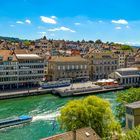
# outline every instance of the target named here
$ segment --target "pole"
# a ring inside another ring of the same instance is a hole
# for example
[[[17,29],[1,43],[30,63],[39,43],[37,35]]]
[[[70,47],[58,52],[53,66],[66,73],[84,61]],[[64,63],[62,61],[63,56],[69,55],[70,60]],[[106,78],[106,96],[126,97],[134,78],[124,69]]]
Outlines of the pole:
[[[76,130],[73,130],[73,140],[76,140]]]

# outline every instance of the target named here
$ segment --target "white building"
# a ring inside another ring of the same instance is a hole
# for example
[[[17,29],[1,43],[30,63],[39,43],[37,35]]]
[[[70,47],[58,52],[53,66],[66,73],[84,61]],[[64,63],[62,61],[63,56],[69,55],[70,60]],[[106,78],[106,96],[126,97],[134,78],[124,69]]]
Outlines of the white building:
[[[44,77],[44,59],[35,54],[28,54],[25,52],[21,51],[13,52],[9,50],[0,50],[0,89],[4,90],[5,89],[9,89],[23,87],[30,87],[38,85],[39,81],[42,81]]]
[[[109,75],[109,78],[115,79],[122,85],[126,87],[137,86],[139,86],[140,84],[140,69],[136,68],[120,68],[122,69],[118,69],[114,72]]]

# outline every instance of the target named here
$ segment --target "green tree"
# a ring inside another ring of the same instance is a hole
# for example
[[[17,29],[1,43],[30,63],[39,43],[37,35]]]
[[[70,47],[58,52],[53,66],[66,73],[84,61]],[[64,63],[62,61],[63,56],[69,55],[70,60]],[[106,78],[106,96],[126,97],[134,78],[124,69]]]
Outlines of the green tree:
[[[59,121],[61,125],[61,129],[62,128],[68,131],[78,129],[83,127],[87,127],[89,126],[95,130],[97,134],[103,138],[107,139],[111,139],[111,138],[114,133],[116,134],[120,134],[121,130],[121,128],[118,122],[115,121],[113,114],[111,110],[111,106],[109,102],[102,99],[98,97],[94,96],[89,96],[89,97],[79,100],[70,101],[69,103],[64,106],[61,110],[61,114],[59,118]]]
[[[130,130],[125,134],[127,135],[125,135],[120,139],[123,140],[140,140],[140,126],[137,127],[132,130]]]
[[[26,40],[22,43],[26,46],[29,47],[31,43],[30,41]]]
[[[95,44],[102,44],[102,41],[99,39],[95,41]]]
[[[117,99],[116,100],[118,104],[116,107],[116,115],[118,119],[119,119],[122,124],[124,124],[125,120],[125,105],[129,103],[136,102],[134,101],[139,101],[140,99],[140,88],[130,88],[130,89],[123,91],[121,91],[121,93],[117,95]]]
[[[132,50],[131,46],[127,45],[121,45],[121,50]]]

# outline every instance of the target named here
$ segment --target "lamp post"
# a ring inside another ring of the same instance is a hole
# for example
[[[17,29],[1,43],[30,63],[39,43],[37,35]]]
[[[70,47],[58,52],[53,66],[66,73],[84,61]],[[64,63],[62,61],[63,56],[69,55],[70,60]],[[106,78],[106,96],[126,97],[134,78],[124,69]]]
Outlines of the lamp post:
[[[73,134],[73,140],[76,140],[76,127],[74,127],[72,132]],[[73,115],[72,120],[75,121],[76,119],[75,115],[74,117]]]

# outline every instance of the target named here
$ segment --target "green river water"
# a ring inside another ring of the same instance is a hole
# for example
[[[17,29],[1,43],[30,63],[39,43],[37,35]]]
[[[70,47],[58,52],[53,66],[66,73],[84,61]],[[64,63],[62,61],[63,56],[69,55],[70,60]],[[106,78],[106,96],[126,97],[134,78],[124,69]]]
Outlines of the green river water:
[[[75,99],[84,98],[82,97],[76,97],[62,98],[48,94],[49,95],[36,96],[21,98],[6,100],[1,100],[0,103],[0,118],[15,117],[13,116],[28,115],[33,116],[33,119],[31,123],[14,127],[3,129],[0,130],[0,140],[39,140],[39,139],[63,132],[59,127],[57,121],[52,121],[56,119],[59,114],[59,111],[61,107],[65,105],[68,101]],[[96,95],[99,96],[111,102],[113,111],[114,111],[114,107],[116,106],[116,101],[115,103],[116,95],[118,93],[110,92],[108,93],[100,94]]]

